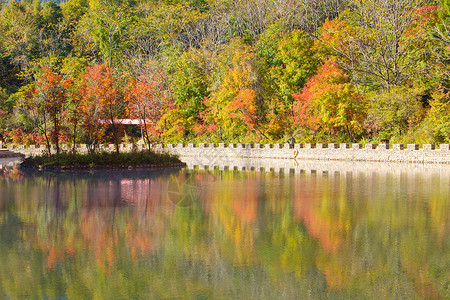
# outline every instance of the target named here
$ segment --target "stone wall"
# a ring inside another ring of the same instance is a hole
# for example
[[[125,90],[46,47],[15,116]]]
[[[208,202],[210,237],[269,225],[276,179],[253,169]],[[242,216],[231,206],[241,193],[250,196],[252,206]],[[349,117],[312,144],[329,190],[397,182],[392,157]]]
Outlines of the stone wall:
[[[181,144],[169,144],[167,145],[155,145],[151,148],[157,152],[164,152],[179,155],[181,159],[190,158],[206,159],[212,166],[216,162],[237,159],[294,159],[298,161],[307,160],[336,161],[386,162],[405,163],[423,163],[450,164],[450,144],[432,145],[425,145],[421,147],[415,143],[406,145],[400,144],[389,145],[383,144],[378,145],[372,144],[297,144],[293,145],[283,144]],[[8,146],[8,150],[28,156],[45,154],[46,146],[32,146],[28,147],[20,146]],[[120,144],[121,152],[140,151],[144,148],[142,145]],[[111,152],[115,149],[113,144],[108,145],[99,145],[99,150]],[[88,149],[86,145],[81,144],[76,146],[78,153],[87,153]],[[61,149],[68,152],[71,148],[64,144]],[[56,151],[53,146],[52,152]]]

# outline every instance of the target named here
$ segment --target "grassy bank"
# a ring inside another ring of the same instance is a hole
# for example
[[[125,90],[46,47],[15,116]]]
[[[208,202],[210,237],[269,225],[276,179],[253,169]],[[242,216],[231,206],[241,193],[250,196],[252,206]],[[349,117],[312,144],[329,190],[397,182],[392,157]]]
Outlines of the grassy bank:
[[[104,152],[92,154],[69,154],[65,153],[49,156],[35,156],[27,158],[21,163],[22,167],[30,168],[49,169],[86,169],[109,168],[127,168],[131,167],[135,168],[146,167],[161,167],[182,166],[183,164],[176,156],[165,154],[161,154],[146,151],[142,152],[122,153],[108,153]]]

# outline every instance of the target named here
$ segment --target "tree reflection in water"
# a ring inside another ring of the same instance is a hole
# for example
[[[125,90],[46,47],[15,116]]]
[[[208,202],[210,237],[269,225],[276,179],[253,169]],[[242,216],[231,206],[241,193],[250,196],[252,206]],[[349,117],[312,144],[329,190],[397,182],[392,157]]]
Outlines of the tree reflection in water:
[[[28,173],[5,168],[0,173],[0,295],[16,298],[131,298],[198,297],[223,298],[442,298],[449,297],[450,273],[450,177],[437,173],[349,173],[284,176],[268,173],[220,171],[154,171],[44,174]]]

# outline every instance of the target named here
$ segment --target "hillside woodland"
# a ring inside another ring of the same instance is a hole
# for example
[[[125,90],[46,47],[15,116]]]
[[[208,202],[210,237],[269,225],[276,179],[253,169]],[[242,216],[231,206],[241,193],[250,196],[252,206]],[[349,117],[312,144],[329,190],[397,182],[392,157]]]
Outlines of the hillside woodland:
[[[137,141],[143,135],[145,142],[212,142],[284,142],[292,136],[298,142],[366,142],[384,139],[400,143],[450,143],[450,28],[450,1],[402,0],[161,0],[70,0],[60,3],[23,0],[0,3],[0,141],[12,143],[57,145],[76,142],[94,145],[103,142]],[[143,119],[142,126],[117,126],[113,119]]]

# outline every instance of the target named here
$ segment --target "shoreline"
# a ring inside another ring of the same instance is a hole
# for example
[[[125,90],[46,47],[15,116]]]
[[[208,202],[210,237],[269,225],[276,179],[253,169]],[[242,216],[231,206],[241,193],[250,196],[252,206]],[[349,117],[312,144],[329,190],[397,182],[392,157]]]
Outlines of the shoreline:
[[[133,166],[127,165],[111,165],[95,166],[91,167],[87,166],[86,167],[80,166],[47,166],[43,165],[31,166],[25,166],[19,165],[21,169],[25,170],[42,171],[72,172],[82,171],[86,171],[113,170],[153,170],[170,169],[183,168],[187,167],[187,163],[179,162],[181,163],[153,164],[145,164]]]

